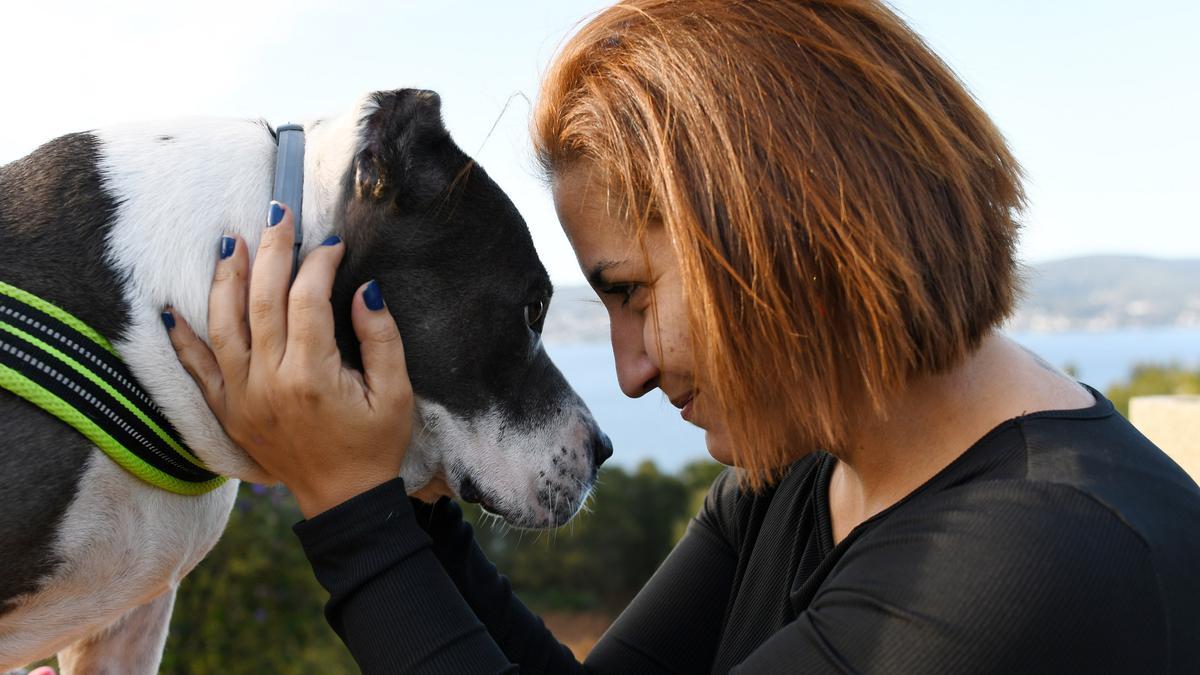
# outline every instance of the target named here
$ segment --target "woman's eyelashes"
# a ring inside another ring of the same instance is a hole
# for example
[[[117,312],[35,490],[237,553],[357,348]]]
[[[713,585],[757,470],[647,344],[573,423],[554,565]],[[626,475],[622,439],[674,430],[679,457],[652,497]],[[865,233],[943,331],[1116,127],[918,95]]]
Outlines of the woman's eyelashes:
[[[627,307],[637,291],[643,285],[636,283],[622,283],[618,284],[613,284],[600,289],[600,292],[606,295],[621,297],[621,307]]]

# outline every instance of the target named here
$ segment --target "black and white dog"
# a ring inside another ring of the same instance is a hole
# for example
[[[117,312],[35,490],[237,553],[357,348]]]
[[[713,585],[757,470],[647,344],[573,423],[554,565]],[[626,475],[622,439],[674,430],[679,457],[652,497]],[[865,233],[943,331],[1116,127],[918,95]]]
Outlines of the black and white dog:
[[[564,523],[580,508],[612,446],[541,347],[540,332],[552,289],[521,216],[496,184],[453,143],[442,123],[438,95],[424,90],[371,93],[344,116],[308,122],[303,208],[306,250],[336,231],[348,245],[333,291],[338,344],[347,363],[361,366],[348,309],[355,288],[371,277],[378,279],[401,329],[417,403],[414,436],[402,473],[412,491],[443,470],[455,492],[520,527],[551,527]],[[62,137],[0,169],[0,279],[55,303],[106,337],[195,454],[213,471],[233,478],[264,481],[263,471],[225,435],[175,356],[158,314],[168,303],[204,336],[210,283],[221,234],[238,231],[255,250],[271,191],[276,147],[273,129],[261,122],[215,119],[122,126]],[[58,652],[63,673],[154,673],[160,660],[176,586],[217,542],[234,501],[237,480],[200,496],[182,496],[149,486],[122,469],[75,431],[24,399],[0,390],[0,672]]]

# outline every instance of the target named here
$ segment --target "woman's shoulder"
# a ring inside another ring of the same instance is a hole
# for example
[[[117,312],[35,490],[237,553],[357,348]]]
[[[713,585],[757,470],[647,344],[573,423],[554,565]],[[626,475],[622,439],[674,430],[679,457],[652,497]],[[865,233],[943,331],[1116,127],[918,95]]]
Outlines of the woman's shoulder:
[[[1136,430],[1103,396],[1093,390],[1097,404],[1087,409],[1037,412],[1016,418],[993,431],[897,509],[904,517],[883,519],[880,526],[940,530],[947,526],[964,527],[972,534],[973,545],[985,545],[990,536],[1009,549],[1033,550],[1041,546],[1055,548],[1079,535],[1114,546],[1131,540],[1153,555],[1158,564],[1172,566],[1182,558],[1200,566],[1200,540],[1189,534],[1189,523],[1200,521],[1200,488],[1166,454]]]
[[[1099,663],[1098,654],[1108,654],[1121,672],[1130,664],[1121,656],[1135,654],[1147,672],[1165,672],[1171,633],[1194,626],[1195,616],[1170,611],[1162,573],[1152,549],[1122,518],[1086,493],[1067,485],[1006,479],[959,486],[916,500],[864,531],[849,545],[812,605],[827,610],[840,605],[842,598],[866,598],[881,607],[896,607],[930,626],[953,626],[955,639],[981,654],[995,654],[998,671],[1017,671],[1028,655],[1004,654],[1016,643],[1029,652],[1070,656],[1069,662]],[[947,654],[957,648],[947,642]],[[1113,626],[1127,626],[1115,634]]]
[[[1180,647],[1175,637],[1200,629],[1200,581],[1193,572],[1200,566],[1200,539],[1194,535],[1194,523],[1200,521],[1200,489],[1154,445],[1103,403],[1087,411],[1034,414],[1019,418],[929,486],[861,532],[824,590],[851,590],[961,627],[963,634],[984,642],[997,631],[1018,629],[1029,635],[1066,631],[1094,649],[1115,649],[1118,643],[1139,646],[1149,672],[1159,672],[1168,659],[1200,664],[1200,649]],[[1117,640],[1109,628],[1116,623],[1133,626]],[[921,569],[920,583],[914,584],[908,572]],[[1101,636],[1097,642],[1080,636]]]
[[[1025,446],[1025,481],[1030,491],[1040,485],[1078,492],[1138,536],[1163,564],[1182,555],[1189,557],[1189,565],[1200,565],[1200,541],[1194,536],[1192,523],[1200,522],[1200,487],[1169,457],[1112,408],[1111,404],[1097,393],[1098,403],[1093,409],[1072,414],[1061,412],[1030,416],[1019,423]]]
[[[1180,523],[1200,520],[1200,488],[1167,455],[1133,427],[1100,393],[1090,388],[1096,403],[1087,408],[1033,412],[1007,421],[988,434],[899,506],[909,515],[905,523],[937,522],[949,514],[970,521],[981,532],[991,531],[1005,514],[1028,523],[1062,524],[1072,509],[1093,512],[1108,526],[1127,530],[1151,549],[1184,543]]]

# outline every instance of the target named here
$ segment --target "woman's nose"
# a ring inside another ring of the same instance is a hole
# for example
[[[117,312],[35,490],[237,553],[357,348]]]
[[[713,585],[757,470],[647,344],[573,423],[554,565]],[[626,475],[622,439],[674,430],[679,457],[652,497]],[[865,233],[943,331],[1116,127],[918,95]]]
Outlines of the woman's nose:
[[[659,369],[646,351],[641,326],[631,325],[635,322],[621,322],[614,319],[612,325],[611,336],[618,382],[623,393],[632,398],[640,397],[658,386]]]

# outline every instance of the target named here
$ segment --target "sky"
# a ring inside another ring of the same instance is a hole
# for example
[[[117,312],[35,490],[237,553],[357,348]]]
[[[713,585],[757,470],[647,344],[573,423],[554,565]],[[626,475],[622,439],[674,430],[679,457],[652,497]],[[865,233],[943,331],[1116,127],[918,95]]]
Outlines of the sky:
[[[207,0],[196,2],[114,0],[109,2],[27,2],[6,9],[0,32],[0,164],[19,158],[45,141],[62,134],[118,122],[196,115],[263,117],[277,124],[345,111],[364,92],[411,86],[439,91],[446,125],[459,145],[482,164],[522,211],[544,263],[556,284],[584,283],[529,150],[528,118],[540,77],[560,43],[585,17],[608,3],[591,0],[434,1],[292,0]],[[892,4],[960,76],[1006,136],[1027,174],[1030,199],[1019,253],[1029,263],[1088,254],[1128,254],[1200,258],[1200,40],[1195,39],[1200,3],[1186,0],[897,0]]]

